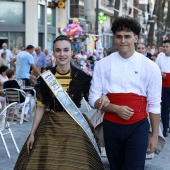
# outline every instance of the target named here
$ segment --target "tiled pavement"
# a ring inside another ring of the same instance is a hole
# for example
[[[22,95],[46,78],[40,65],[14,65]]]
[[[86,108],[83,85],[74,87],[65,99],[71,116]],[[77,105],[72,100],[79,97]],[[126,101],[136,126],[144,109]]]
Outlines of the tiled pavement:
[[[170,133],[169,135],[166,139],[166,143],[164,148],[162,152],[158,155],[154,155],[156,156],[151,160],[146,160],[145,170],[170,170]],[[18,154],[13,143],[12,143],[11,139],[8,134],[6,137],[5,135],[6,142],[8,146],[11,156],[11,158],[8,158],[4,147],[1,138],[0,141],[0,170],[12,170],[16,161]],[[22,146],[26,139],[29,133],[31,128],[32,122],[24,122],[21,126],[17,121],[17,123],[13,125],[12,130],[19,148],[20,150],[22,147]],[[102,158],[105,168],[105,170],[109,170],[110,169],[109,166],[107,159],[108,158]],[[85,107],[85,106],[83,103],[81,110],[82,112],[87,114],[89,117],[93,114],[90,114]],[[91,110],[91,113],[94,113],[94,110]]]

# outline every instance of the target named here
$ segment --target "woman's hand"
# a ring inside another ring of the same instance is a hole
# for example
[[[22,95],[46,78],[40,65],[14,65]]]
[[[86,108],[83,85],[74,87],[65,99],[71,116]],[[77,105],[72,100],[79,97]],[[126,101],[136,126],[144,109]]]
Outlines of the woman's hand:
[[[30,153],[30,152],[32,149],[34,141],[34,135],[31,135],[31,133],[27,142],[27,149],[29,155]]]
[[[107,96],[103,95],[99,100],[100,105],[99,110],[101,110],[104,106],[104,108],[108,106],[110,102],[110,101]]]

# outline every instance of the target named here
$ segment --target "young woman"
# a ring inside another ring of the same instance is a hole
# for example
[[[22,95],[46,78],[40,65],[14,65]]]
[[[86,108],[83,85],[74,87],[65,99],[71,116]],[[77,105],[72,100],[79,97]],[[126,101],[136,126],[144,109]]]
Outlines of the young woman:
[[[32,128],[30,135],[27,140],[22,149],[17,161],[14,169],[31,169],[70,170],[80,169],[89,170],[104,170],[103,165],[100,157],[96,150],[91,141],[78,123],[74,121],[72,117],[68,114],[53,94],[41,77],[38,79],[37,90],[37,109],[34,120]],[[69,38],[65,36],[59,36],[53,41],[54,55],[56,59],[57,66],[50,69],[64,89],[66,91],[77,107],[81,106],[82,93],[86,100],[90,85],[91,77],[87,75],[82,71],[70,65],[72,55],[71,42]],[[93,128],[91,126],[94,136],[95,136]]]

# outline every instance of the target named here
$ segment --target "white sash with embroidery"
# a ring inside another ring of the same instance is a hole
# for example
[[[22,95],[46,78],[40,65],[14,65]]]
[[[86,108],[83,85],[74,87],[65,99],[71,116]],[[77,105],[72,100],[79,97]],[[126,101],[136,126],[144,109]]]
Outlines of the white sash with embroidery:
[[[99,155],[100,157],[100,152],[93,134],[86,120],[83,116],[80,111],[69,96],[62,87],[57,80],[53,74],[50,70],[47,70],[47,71],[41,74],[41,76],[45,82],[51,90],[55,96],[67,112],[81,127],[87,135],[91,141],[94,147]]]

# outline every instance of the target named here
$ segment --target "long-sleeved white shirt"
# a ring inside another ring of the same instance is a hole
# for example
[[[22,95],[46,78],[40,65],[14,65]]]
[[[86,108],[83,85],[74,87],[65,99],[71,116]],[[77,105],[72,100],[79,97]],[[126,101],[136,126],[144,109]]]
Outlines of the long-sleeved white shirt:
[[[96,100],[100,98],[103,94],[105,95],[109,93],[133,93],[147,97],[147,106],[148,106],[147,110],[152,113],[159,114],[160,112],[161,93],[162,83],[162,79],[160,70],[156,63],[155,63],[146,57],[136,51],[130,58],[126,59],[120,56],[118,52],[115,52],[99,61],[95,66],[89,96],[89,100],[90,104],[94,107]]]
[[[164,53],[160,53],[162,54],[158,56],[155,62],[156,62],[159,67],[161,71],[161,72],[170,73],[170,56],[166,56]]]

